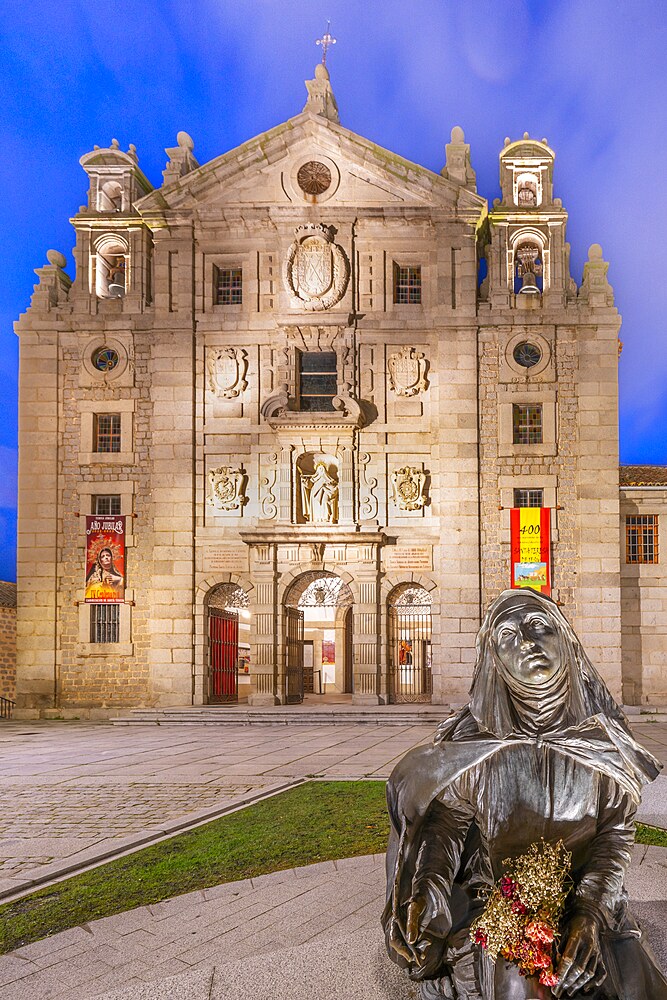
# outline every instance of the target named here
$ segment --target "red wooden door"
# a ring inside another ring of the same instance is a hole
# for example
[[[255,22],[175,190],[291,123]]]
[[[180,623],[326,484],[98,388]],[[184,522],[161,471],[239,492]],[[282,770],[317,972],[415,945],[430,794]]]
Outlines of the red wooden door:
[[[210,607],[208,616],[209,624],[209,667],[208,704],[217,704],[233,702],[238,701],[237,675],[238,651],[238,614]]]

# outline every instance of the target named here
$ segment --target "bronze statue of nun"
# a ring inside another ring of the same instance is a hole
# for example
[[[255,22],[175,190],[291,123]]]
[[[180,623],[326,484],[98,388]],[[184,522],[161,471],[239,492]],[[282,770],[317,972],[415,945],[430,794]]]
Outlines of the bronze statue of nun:
[[[565,996],[593,1000],[667,1000],[667,983],[628,908],[623,882],[634,837],[634,817],[643,784],[657,777],[661,764],[634,740],[624,716],[554,601],[527,588],[503,592],[490,607],[480,629],[469,705],[440,725],[432,745],[413,749],[398,763],[386,787],[391,828],[387,857],[387,902],[382,918],[389,956],[421,984],[421,998],[460,1000],[530,1000]],[[557,986],[541,986],[536,977],[521,978],[516,966],[499,959],[494,963],[470,937],[470,924],[484,910],[484,895],[503,874],[503,860],[520,856],[542,838],[551,844],[563,840],[572,857],[572,885],[563,922]]]

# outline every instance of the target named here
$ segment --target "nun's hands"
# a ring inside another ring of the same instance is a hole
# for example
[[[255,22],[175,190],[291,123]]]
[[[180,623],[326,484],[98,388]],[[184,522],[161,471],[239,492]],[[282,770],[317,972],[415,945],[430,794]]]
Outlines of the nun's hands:
[[[566,946],[556,972],[560,981],[553,989],[554,997],[569,996],[585,987],[601,984],[607,975],[601,957],[598,925],[595,919],[586,915],[574,916],[570,923]]]

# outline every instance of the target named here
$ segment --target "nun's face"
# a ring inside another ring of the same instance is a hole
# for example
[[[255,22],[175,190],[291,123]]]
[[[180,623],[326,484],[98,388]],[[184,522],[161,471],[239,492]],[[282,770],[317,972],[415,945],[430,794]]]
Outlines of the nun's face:
[[[527,606],[512,609],[501,615],[493,628],[493,641],[498,657],[511,675],[523,683],[537,685],[550,680],[559,669],[561,661],[560,646],[558,633],[547,614],[539,608]]]

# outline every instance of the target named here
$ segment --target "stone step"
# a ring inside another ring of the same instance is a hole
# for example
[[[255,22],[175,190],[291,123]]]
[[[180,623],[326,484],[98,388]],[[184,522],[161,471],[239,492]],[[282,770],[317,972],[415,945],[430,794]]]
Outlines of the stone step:
[[[421,724],[436,725],[450,715],[452,710],[448,705],[416,705],[378,706],[294,706],[258,707],[236,706],[230,707],[204,706],[162,709],[134,709],[128,714],[110,720],[113,725],[155,724],[160,725],[184,724],[197,725],[245,725],[252,724],[297,725],[332,724],[336,725],[365,724],[398,726]]]

